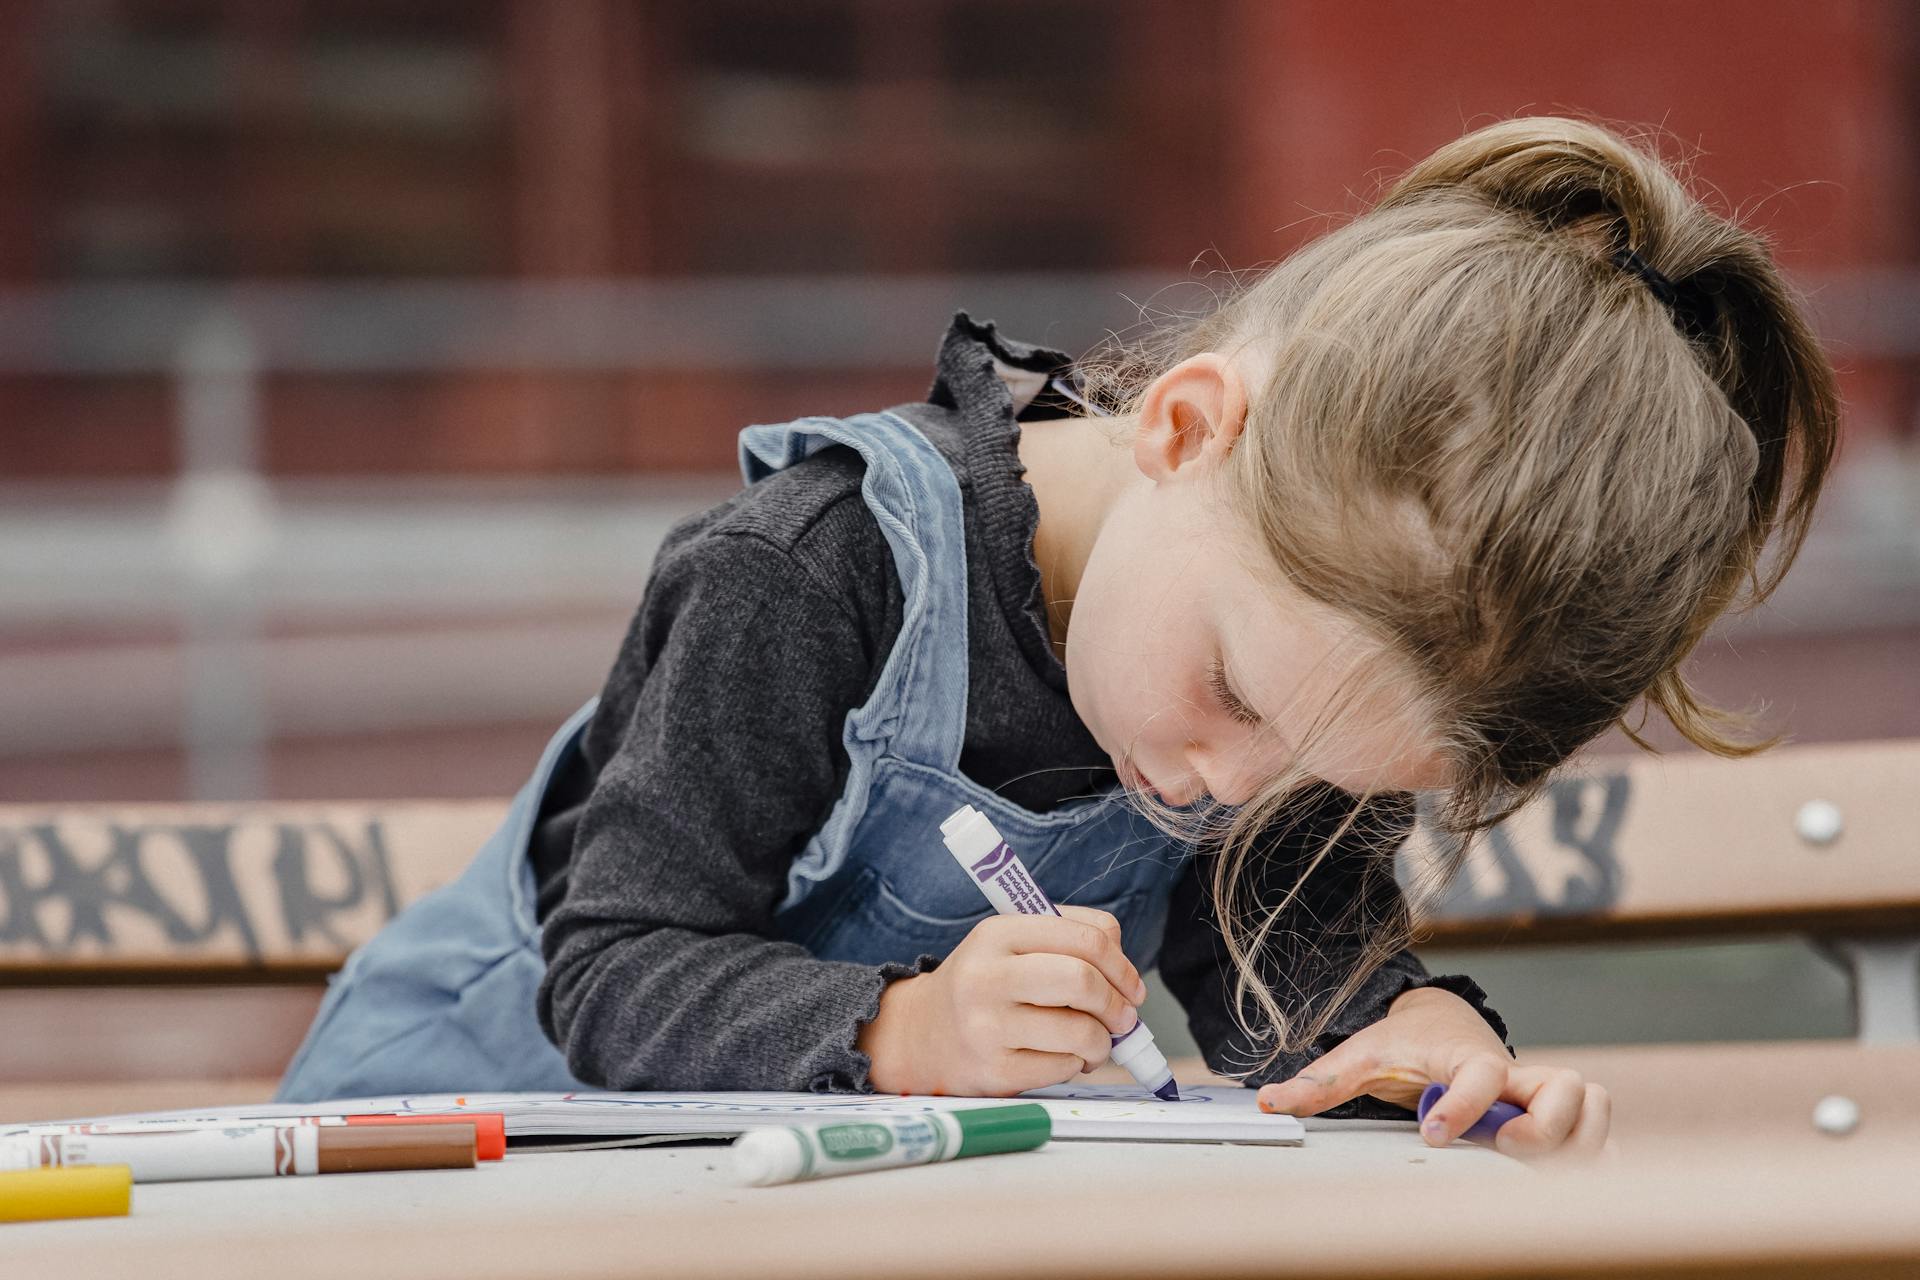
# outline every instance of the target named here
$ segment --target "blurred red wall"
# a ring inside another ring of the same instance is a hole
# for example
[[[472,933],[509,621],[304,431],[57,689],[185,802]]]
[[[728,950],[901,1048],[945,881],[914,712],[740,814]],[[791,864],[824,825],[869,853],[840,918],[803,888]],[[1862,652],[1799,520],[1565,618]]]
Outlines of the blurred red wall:
[[[1914,29],[1920,10],[1889,0],[1826,4],[1629,0],[1600,5],[1549,5],[1483,0],[1449,4],[1237,0],[1233,14],[1234,204],[1233,246],[1240,261],[1272,253],[1314,233],[1321,212],[1353,212],[1408,163],[1472,127],[1520,114],[1585,113],[1622,127],[1656,130],[1665,155],[1689,160],[1698,191],[1772,238],[1784,269],[1801,274],[1915,261]],[[1842,351],[1851,428],[1857,432],[1906,432],[1905,373],[1893,362],[1856,359]]]
[[[1477,124],[1527,112],[1586,113],[1659,131],[1706,191],[1767,232],[1783,264],[1808,280],[1915,261],[1914,28],[1920,14],[1896,0],[1543,5],[1514,0],[116,0],[0,4],[0,285],[139,278],[326,280],[337,284],[414,275],[522,279],[683,277],[754,271],[892,276],[1051,269],[1163,271],[1170,275],[1271,262],[1423,153]],[[264,465],[277,474],[725,471],[743,423],[811,411],[843,411],[921,394],[926,365],[821,373],[670,371],[277,377],[268,381]],[[171,393],[163,378],[0,376],[0,469],[14,478],[164,475],[174,463]],[[350,102],[356,49],[372,85],[399,56],[450,79],[452,105],[423,132],[418,120],[340,114],[343,74]],[[1914,392],[1904,362],[1842,349],[1851,432],[1906,434]],[[221,116],[179,114],[182,89],[163,81],[152,103],[104,80],[194,57],[232,72]],[[124,246],[88,256],[86,235],[133,235],[134,278],[114,265]],[[794,96],[768,116],[731,116],[762,86]],[[181,247],[140,258],[138,235],[172,235]],[[783,152],[778,130],[812,119]],[[945,316],[927,316],[928,357]]]

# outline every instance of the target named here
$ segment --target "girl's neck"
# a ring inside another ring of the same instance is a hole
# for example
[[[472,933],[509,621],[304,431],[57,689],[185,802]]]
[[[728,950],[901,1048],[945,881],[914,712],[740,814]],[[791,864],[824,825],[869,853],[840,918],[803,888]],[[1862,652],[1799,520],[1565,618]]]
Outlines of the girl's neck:
[[[1094,542],[1117,497],[1135,480],[1144,480],[1125,442],[1132,424],[1117,418],[1073,418],[1023,422],[1017,450],[1040,510],[1032,551],[1041,576],[1046,619],[1054,653],[1064,662],[1072,606]]]

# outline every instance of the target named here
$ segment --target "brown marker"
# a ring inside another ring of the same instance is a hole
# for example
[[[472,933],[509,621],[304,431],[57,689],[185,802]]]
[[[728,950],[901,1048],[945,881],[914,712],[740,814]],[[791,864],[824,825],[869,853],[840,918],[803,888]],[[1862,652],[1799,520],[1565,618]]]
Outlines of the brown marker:
[[[442,1114],[427,1113],[400,1115],[378,1114],[351,1114],[344,1117],[347,1124],[372,1126],[387,1125],[421,1125],[471,1122],[475,1129],[477,1158],[484,1161],[502,1159],[507,1149],[504,1116],[500,1113],[467,1112]]]
[[[178,1115],[105,1121],[80,1121],[58,1125],[16,1125],[0,1129],[0,1143],[16,1136],[43,1138],[49,1134],[156,1134],[191,1128],[246,1128],[281,1125],[474,1125],[474,1158],[501,1159],[507,1155],[507,1118],[498,1111],[423,1111],[417,1115]]]
[[[129,1134],[232,1127],[379,1125],[474,1124],[477,1160],[485,1161],[502,1159],[508,1149],[502,1113],[462,1112],[456,1113],[384,1114],[354,1114],[287,1116],[211,1115],[121,1119],[72,1123],[42,1123],[0,1128],[0,1143],[11,1136],[40,1136],[78,1134]]]
[[[430,1123],[415,1123],[403,1125],[353,1125],[318,1128],[318,1173],[329,1173],[454,1168],[474,1168],[476,1163],[476,1128],[471,1122]]]
[[[253,1125],[144,1132],[46,1134],[0,1138],[0,1170],[123,1164],[130,1167],[135,1182],[145,1182],[475,1167],[475,1126],[470,1122],[457,1122],[384,1126]]]

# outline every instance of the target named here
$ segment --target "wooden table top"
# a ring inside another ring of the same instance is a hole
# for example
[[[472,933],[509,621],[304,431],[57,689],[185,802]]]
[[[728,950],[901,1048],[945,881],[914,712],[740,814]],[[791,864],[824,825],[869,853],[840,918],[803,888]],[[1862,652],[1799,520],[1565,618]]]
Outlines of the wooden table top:
[[[1582,1060],[1612,1066],[1633,1097],[1676,1099],[1655,1125],[1630,1126],[1617,1159],[1575,1167],[1523,1166],[1473,1147],[1427,1150],[1410,1126],[1312,1121],[1304,1148],[1057,1142],[1038,1152],[765,1189],[735,1186],[716,1147],[517,1155],[475,1171],[137,1186],[132,1218],[0,1227],[9,1275],[120,1276],[136,1261],[142,1277],[436,1277],[768,1276],[1310,1276],[1333,1280],[1388,1276],[1683,1277],[1913,1277],[1920,1263],[1920,1048],[1800,1045],[1605,1051]],[[262,1082],[117,1087],[121,1105],[101,1105],[100,1088],[0,1088],[0,1121],[156,1106],[248,1100]],[[1863,1108],[1860,1128],[1843,1138],[1814,1132],[1804,1103],[1848,1089]]]

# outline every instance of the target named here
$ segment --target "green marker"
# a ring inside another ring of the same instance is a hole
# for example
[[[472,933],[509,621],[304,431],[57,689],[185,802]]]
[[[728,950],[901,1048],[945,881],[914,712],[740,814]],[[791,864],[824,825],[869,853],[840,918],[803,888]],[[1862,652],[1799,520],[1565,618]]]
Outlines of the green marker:
[[[814,1125],[753,1129],[736,1140],[731,1149],[736,1176],[746,1185],[763,1186],[996,1153],[1032,1150],[1050,1140],[1051,1116],[1037,1102],[932,1112],[911,1116],[883,1116],[835,1121]]]

